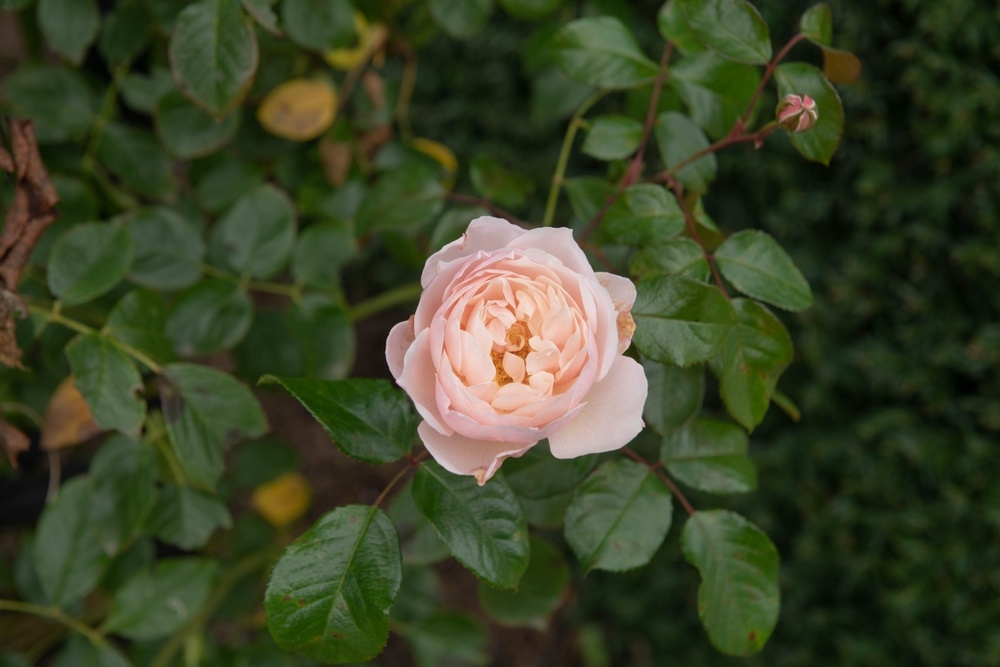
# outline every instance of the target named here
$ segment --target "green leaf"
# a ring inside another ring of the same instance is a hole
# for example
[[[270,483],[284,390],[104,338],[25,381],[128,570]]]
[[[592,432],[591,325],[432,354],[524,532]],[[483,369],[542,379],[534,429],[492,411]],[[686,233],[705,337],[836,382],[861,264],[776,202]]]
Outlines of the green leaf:
[[[292,305],[287,312],[289,332],[299,344],[304,354],[304,365],[308,376],[323,380],[343,379],[350,373],[354,359],[356,344],[353,324],[344,308],[330,301],[328,297],[317,295],[306,295],[300,302]]]
[[[832,14],[828,5],[821,2],[809,8],[802,16],[800,20],[800,32],[812,42],[822,47],[832,47]]]
[[[158,539],[186,550],[195,550],[201,548],[218,528],[229,528],[233,523],[225,504],[215,496],[191,487],[168,484],[163,489],[149,522],[149,529]]]
[[[422,463],[413,481],[413,497],[420,511],[433,525],[455,558],[481,578],[500,588],[515,588],[528,564],[529,548],[527,526],[523,512],[514,493],[501,476],[496,476],[481,488],[472,476],[455,475],[446,471],[435,462]]]
[[[332,289],[340,286],[340,273],[345,264],[357,254],[357,246],[352,227],[345,222],[328,222],[310,226],[301,233],[296,243],[291,264],[292,272],[296,279],[308,285],[324,289]]]
[[[685,226],[685,219],[676,198],[661,185],[649,184],[636,184],[627,188],[608,209],[601,227],[604,233],[614,242],[633,246],[644,246],[668,239],[681,233]]]
[[[629,270],[632,275],[641,277],[661,273],[683,276],[700,281],[705,281],[710,274],[710,269],[701,246],[691,239],[685,237],[664,240],[640,249],[633,257],[629,265]]]
[[[558,459],[552,456],[547,445],[547,441],[541,441],[520,457],[507,459],[504,466],[505,479],[513,491],[521,498],[540,500],[558,496],[574,489],[590,474],[597,462],[597,458],[593,456],[582,456],[570,459]]]
[[[304,353],[290,333],[286,314],[272,308],[262,307],[256,310],[250,330],[233,352],[240,374],[248,378],[256,378],[269,373],[286,373],[293,376],[301,376],[304,372]]]
[[[596,117],[592,121],[581,149],[583,153],[600,160],[608,161],[628,158],[637,150],[642,138],[643,126],[639,121],[629,117],[617,115]]]
[[[560,551],[544,540],[532,537],[530,541],[530,561],[516,591],[496,589],[479,581],[478,588],[478,598],[482,607],[490,617],[502,624],[512,626],[527,626],[543,632],[548,624],[549,618],[568,596],[568,588],[572,578],[571,573]]]
[[[71,635],[55,662],[53,667],[131,667],[131,663],[124,657],[110,644],[97,645],[81,635]]]
[[[78,335],[66,348],[66,354],[78,389],[85,399],[98,426],[104,430],[117,430],[133,439],[137,439],[146,416],[146,403],[141,394],[143,385],[141,375],[128,355],[106,337],[96,333]]]
[[[283,269],[294,245],[296,224],[294,207],[286,195],[273,185],[265,184],[256,187],[241,197],[236,203],[214,226],[211,237],[211,252],[213,261],[239,274],[249,273],[253,277],[263,279],[271,278]]]
[[[192,285],[201,277],[205,246],[198,231],[175,211],[165,207],[145,210],[127,224],[127,228],[135,248],[135,256],[128,277],[134,283],[156,290],[173,291]]]
[[[688,366],[706,361],[714,356],[731,328],[732,312],[724,295],[715,287],[688,278],[666,275],[659,275],[640,281],[637,285],[637,297],[632,313],[636,326],[634,341],[638,350],[645,356],[660,362],[680,366]]]
[[[805,63],[786,63],[778,66],[775,72],[780,97],[790,94],[808,95],[814,99],[818,113],[818,118],[815,126],[806,132],[790,134],[789,137],[796,150],[805,158],[828,165],[838,147],[844,128],[844,113],[840,97],[830,82],[819,69]]]
[[[688,24],[681,7],[682,0],[667,0],[657,14],[657,26],[662,37],[666,40],[673,43],[682,54],[687,57],[695,54],[704,52],[706,48],[699,40]],[[671,75],[675,65],[671,64]]]
[[[183,356],[201,355],[222,349],[231,349],[244,338],[252,323],[253,307],[249,296],[234,283],[216,279],[205,279],[191,287],[180,295],[167,319],[165,331],[177,353]]]
[[[732,299],[734,321],[719,352],[719,363],[713,367],[720,379],[720,393],[730,414],[748,430],[752,430],[764,417],[779,376],[791,361],[793,353],[792,342],[783,324],[761,304],[745,299]]]
[[[386,463],[398,460],[409,453],[416,436],[416,419],[412,412],[408,398],[398,389],[385,380],[353,378],[348,380],[330,381],[270,376],[261,377],[262,382],[275,382],[280,384],[301,402],[324,428],[338,447],[345,453],[357,459],[371,463]]]
[[[643,414],[645,422],[661,434],[666,434],[683,426],[697,415],[701,409],[705,391],[705,374],[702,366],[693,366],[686,368],[660,364],[648,359],[641,359],[648,383],[648,392]]]
[[[671,111],[660,114],[655,122],[654,130],[662,159],[668,168],[672,169],[708,147],[709,143],[702,130],[683,114]],[[708,153],[682,167],[676,172],[676,176],[688,190],[704,194],[715,179],[717,170],[717,161],[714,153]]]
[[[428,9],[433,20],[447,33],[451,36],[460,39],[471,37],[483,27],[493,11],[493,0],[428,0]]]
[[[678,93],[688,109],[692,120],[704,129],[708,136],[716,140],[724,138],[741,117],[756,91],[760,81],[760,76],[758,67],[725,60],[712,52],[704,52],[683,59],[671,66],[671,75],[668,82]]]
[[[443,207],[444,189],[437,176],[431,171],[418,164],[412,164],[383,174],[374,187],[368,191],[356,214],[357,231],[359,235],[379,231],[417,228],[439,215]]]
[[[212,489],[223,471],[223,454],[226,447],[238,440],[258,437],[266,432],[267,424],[263,413],[256,399],[247,387],[228,374],[205,366],[182,363],[165,365],[162,370],[161,393],[165,421],[171,443],[183,468],[195,482]]]
[[[283,33],[278,26],[278,18],[273,9],[274,0],[240,0],[244,9],[256,22],[260,26],[269,32],[280,37]]]
[[[48,279],[50,291],[66,305],[78,305],[89,301],[114,288],[126,274],[133,257],[133,244],[127,232],[123,229],[108,223],[86,223],[75,225],[58,239],[53,247],[49,262]]]
[[[672,501],[670,493],[650,469],[637,462],[619,459],[605,462],[577,489],[566,512],[564,531],[566,540],[586,572],[595,569],[611,571],[624,571],[645,565],[653,556],[665,538],[670,526],[672,517]]]
[[[141,0],[127,0],[118,3],[112,12],[106,15],[98,47],[101,54],[111,67],[115,67],[126,61],[131,61],[143,52],[149,45],[152,32],[152,19]]]
[[[165,151],[152,133],[111,122],[105,129],[98,148],[98,159],[127,186],[144,196],[156,199],[165,199],[170,195],[174,187],[170,162]]]
[[[313,527],[288,547],[273,569],[265,595],[265,608],[270,632],[279,646],[327,663],[357,662],[371,659],[383,649],[389,635],[388,611],[400,587],[402,567],[397,533],[390,519],[378,508],[351,504],[337,509],[320,518]]]
[[[174,356],[170,343],[165,334],[166,317],[162,299],[158,294],[140,289],[134,289],[126,294],[112,309],[106,321],[104,331],[117,340],[152,357],[155,361],[164,362],[173,360]]]
[[[256,38],[242,11],[238,0],[200,0],[185,8],[177,18],[169,43],[169,59],[175,80],[184,94],[215,117],[222,118],[238,105],[251,85],[258,62],[258,50]]]
[[[103,549],[109,555],[115,555],[123,551],[144,533],[144,528],[156,505],[158,494],[156,483],[157,464],[153,448],[145,442],[135,443],[124,437],[116,436],[106,441],[92,460],[90,470],[92,492],[91,497],[93,522]]]
[[[34,567],[44,595],[51,604],[64,608],[81,600],[94,589],[108,564],[108,560],[97,539],[90,518],[91,505],[90,501],[91,491],[89,478],[83,477],[68,481],[63,485],[55,502],[47,506],[41,516],[33,544]]]
[[[748,440],[746,433],[739,427],[728,422],[700,418],[693,421],[682,428],[666,434],[662,443],[660,457],[672,476],[693,488],[712,493],[740,493],[752,491],[757,488],[757,472],[752,460],[747,456]]]
[[[162,67],[152,66],[148,75],[131,72],[123,79],[121,86],[122,99],[129,108],[148,115],[152,115],[160,98],[176,89],[170,71]]]
[[[474,188],[481,196],[502,206],[513,207],[522,207],[533,190],[533,183],[529,177],[506,168],[496,159],[488,155],[477,155],[470,164],[470,177]]]
[[[758,652],[767,641],[777,621],[780,604],[778,581],[779,554],[770,539],[758,528],[739,515],[727,510],[698,511],[688,519],[681,537],[681,547],[687,561],[698,569],[702,580],[698,596],[699,615],[715,648],[728,655],[743,656]]]
[[[556,62],[568,76],[584,83],[601,88],[620,89],[635,87],[652,81],[658,75],[658,66],[643,53],[629,29],[616,18],[604,16],[578,19],[563,27],[553,38],[552,45]]]
[[[756,230],[745,230],[732,235],[716,249],[714,255],[717,265],[723,276],[744,294],[778,307],[793,311],[800,311],[812,305],[812,294],[808,283],[789,256],[774,238],[764,232]]]
[[[170,636],[186,625],[197,613],[205,603],[211,591],[212,584],[219,574],[219,563],[214,560],[194,558],[161,559],[157,564],[155,572],[141,572],[129,580],[118,592],[104,626],[107,631],[138,641],[157,639]]]
[[[606,180],[594,177],[578,177],[566,180],[564,187],[575,216],[580,223],[586,224],[593,220],[609,201],[616,196],[616,187]]]
[[[210,167],[194,176],[197,199],[203,208],[212,213],[219,213],[233,206],[239,198],[246,194],[264,181],[263,169],[253,163],[223,153],[218,159],[212,162]]]
[[[154,115],[157,132],[164,145],[173,156],[182,159],[189,159],[210,154],[218,150],[230,142],[236,134],[240,123],[240,113],[232,113],[221,120],[216,119],[179,92],[171,92],[159,98]]]
[[[406,484],[395,496],[388,513],[400,533],[401,548],[404,564],[420,567],[438,562],[448,557],[450,553],[446,545],[442,542],[433,526],[420,512],[415,503],[412,493],[412,484]]]
[[[4,651],[0,651],[0,667],[32,667],[31,663],[19,653],[14,653],[3,650]],[[0,10],[4,7],[3,1],[0,0]]]
[[[258,486],[274,480],[284,474],[297,471],[299,464],[298,457],[291,447],[276,438],[266,437],[259,440],[242,444],[236,449],[229,472],[234,484],[239,488],[251,490]]]
[[[330,2],[326,0],[283,0],[281,4],[281,18],[289,37],[302,47],[316,51],[323,52],[348,45],[355,35],[352,4],[347,1]]]
[[[37,15],[39,26],[50,47],[73,64],[79,66],[82,62],[87,51],[97,36],[100,26],[100,14],[96,0],[38,0]]]
[[[81,138],[88,133],[96,113],[98,101],[81,74],[67,67],[29,65],[18,68],[6,76],[2,83],[3,94],[10,107],[11,115],[32,118],[39,143],[58,142]]]
[[[499,3],[507,13],[517,18],[534,21],[543,18],[555,11],[558,7],[562,5],[563,0],[498,0]]]
[[[416,667],[437,667],[443,665],[458,667],[484,667],[491,663],[487,648],[488,634],[481,624],[466,615],[451,611],[439,611],[418,620],[406,629],[406,637],[410,642],[416,661]]]
[[[730,60],[751,64],[764,65],[770,61],[772,53],[768,26],[754,6],[745,0],[679,0],[681,9],[691,29],[702,43]]]

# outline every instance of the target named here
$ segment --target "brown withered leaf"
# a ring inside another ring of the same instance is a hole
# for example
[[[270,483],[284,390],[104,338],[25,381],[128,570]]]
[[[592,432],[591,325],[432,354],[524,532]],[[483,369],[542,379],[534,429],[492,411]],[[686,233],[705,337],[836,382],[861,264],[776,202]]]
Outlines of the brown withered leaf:
[[[8,423],[0,417],[0,449],[3,449],[11,465],[14,469],[18,469],[18,463],[17,456],[22,452],[27,451],[30,447],[30,439],[22,431]]]
[[[82,395],[76,387],[73,376],[69,376],[60,383],[49,402],[46,410],[40,441],[42,448],[48,451],[76,446],[101,432],[94,420],[90,409]]]
[[[325,137],[319,144],[319,150],[325,176],[329,184],[336,186],[343,185],[346,180],[353,161],[352,149],[350,143],[331,140]]]

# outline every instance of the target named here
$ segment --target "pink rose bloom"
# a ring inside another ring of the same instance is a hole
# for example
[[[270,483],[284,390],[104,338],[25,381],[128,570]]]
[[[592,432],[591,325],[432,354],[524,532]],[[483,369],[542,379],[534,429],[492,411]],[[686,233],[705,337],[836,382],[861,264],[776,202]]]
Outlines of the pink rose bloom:
[[[608,273],[595,273],[568,228],[544,228],[525,230],[499,218],[481,217],[473,220],[464,235],[428,258],[421,278],[424,290],[413,317],[395,326],[387,338],[386,358],[397,383],[408,393],[423,419],[417,430],[428,451],[443,467],[454,473],[474,476],[481,485],[496,472],[505,458],[519,456],[546,437],[556,458],[570,458],[622,448],[640,432],[648,384],[640,363],[621,355],[630,344],[634,325],[630,313],[637,292],[630,280]]]

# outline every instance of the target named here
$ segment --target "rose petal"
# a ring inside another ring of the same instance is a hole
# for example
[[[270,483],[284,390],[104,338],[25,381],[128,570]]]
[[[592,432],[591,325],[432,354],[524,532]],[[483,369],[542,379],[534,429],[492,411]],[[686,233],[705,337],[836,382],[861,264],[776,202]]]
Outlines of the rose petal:
[[[386,340],[386,358],[390,371],[394,378],[398,380],[402,372],[405,353],[413,343],[415,336],[412,317],[407,320],[399,323],[392,328]]]
[[[474,475],[481,486],[492,477],[506,458],[521,456],[536,443],[524,445],[514,445],[503,442],[493,442],[470,439],[456,433],[450,436],[443,435],[423,422],[418,427],[418,433],[428,451],[441,466],[453,473],[467,475]]]
[[[423,330],[417,336],[405,355],[401,374],[397,379],[397,384],[404,389],[413,401],[418,412],[432,427],[444,434],[450,434],[454,431],[444,422],[437,407],[436,390],[436,371],[432,360],[429,342],[430,334],[429,330]]]
[[[463,236],[448,244],[428,258],[421,277],[422,286],[426,287],[437,274],[441,263],[448,262],[473,254],[481,250],[488,251],[503,248],[519,236],[525,234],[524,230],[503,219],[489,216],[483,216],[473,220]]]
[[[565,228],[558,228],[549,227],[532,229],[516,237],[505,245],[509,248],[518,248],[523,250],[536,249],[541,250],[558,259],[568,268],[577,273],[592,274],[593,270],[584,253],[573,238],[572,230]]]
[[[620,312],[624,311],[626,312],[630,311],[636,298],[636,288],[634,284],[631,280],[615,274],[604,272],[596,272],[595,276],[600,284],[606,289],[611,299],[616,311]]]
[[[604,379],[593,385],[586,397],[586,404],[566,426],[557,432],[549,435],[550,448],[554,457],[564,459],[619,449],[632,440],[643,429],[642,412],[648,390],[647,381],[641,365],[633,359],[626,357],[617,357]]]

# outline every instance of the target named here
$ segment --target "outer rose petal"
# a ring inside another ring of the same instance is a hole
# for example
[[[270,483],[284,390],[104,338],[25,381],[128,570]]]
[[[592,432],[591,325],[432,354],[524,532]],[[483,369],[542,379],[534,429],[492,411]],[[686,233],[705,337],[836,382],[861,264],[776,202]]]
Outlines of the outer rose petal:
[[[483,251],[493,251],[504,247],[518,237],[525,234],[525,230],[503,219],[487,216],[483,216],[473,220],[462,237],[448,244],[428,258],[421,276],[421,283],[424,289],[437,274],[441,263],[448,262]]]
[[[415,337],[412,315],[408,320],[401,322],[394,326],[387,337],[386,346],[386,358],[389,369],[395,379],[399,379],[403,371],[403,365],[405,354],[414,341]]]
[[[473,475],[481,486],[494,475],[506,458],[521,456],[536,443],[515,446],[510,443],[484,441],[467,438],[456,433],[450,436],[443,435],[430,426],[425,421],[418,426],[418,433],[428,451],[441,466],[453,473],[465,475]]]
[[[506,247],[525,250],[532,249],[540,250],[545,252],[561,261],[566,267],[579,274],[593,274],[593,270],[584,253],[574,239],[571,229],[566,228],[545,227],[532,229],[508,243]]]
[[[633,439],[643,429],[642,413],[648,390],[647,381],[642,366],[630,357],[618,357],[603,380],[593,385],[586,398],[586,405],[564,428],[549,436],[550,449],[554,457],[564,459],[619,449]]]
[[[397,384],[404,389],[413,401],[418,412],[434,429],[446,434],[452,433],[452,429],[443,421],[437,406],[436,397],[436,371],[432,361],[429,343],[429,330],[423,330],[416,338],[405,354],[401,375],[397,379]]]
[[[614,274],[602,272],[595,273],[598,282],[608,291],[617,314],[617,320],[616,325],[619,339],[617,353],[622,354],[630,345],[635,328],[635,324],[630,312],[636,298],[636,288],[632,281]]]

